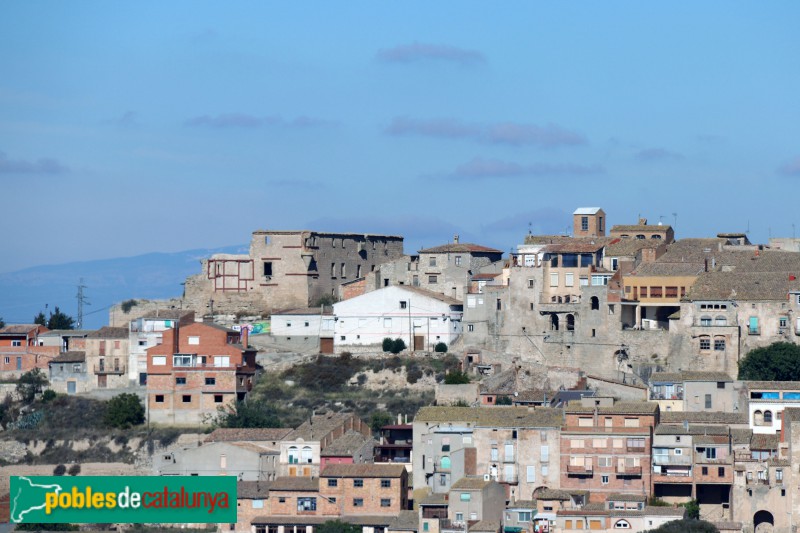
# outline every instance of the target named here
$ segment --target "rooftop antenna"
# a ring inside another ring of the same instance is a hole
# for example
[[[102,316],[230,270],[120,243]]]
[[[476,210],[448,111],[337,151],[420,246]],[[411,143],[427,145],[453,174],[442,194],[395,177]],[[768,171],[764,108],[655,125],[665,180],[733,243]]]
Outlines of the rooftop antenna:
[[[77,321],[76,325],[78,330],[82,329],[83,325],[83,318],[84,314],[83,309],[84,304],[87,305],[91,305],[88,301],[84,294],[84,289],[88,287],[84,283],[84,279],[80,278],[78,286],[78,292],[76,296],[78,303]]]
[[[532,222],[529,222],[528,224],[529,228],[528,233],[529,235],[532,234]]]
[[[677,216],[678,216],[677,212],[673,212],[672,215],[674,220],[673,229],[673,230],[676,228],[677,224]]]
[[[747,224],[747,228],[745,232],[747,234],[751,233],[750,232],[750,222],[748,218]]]

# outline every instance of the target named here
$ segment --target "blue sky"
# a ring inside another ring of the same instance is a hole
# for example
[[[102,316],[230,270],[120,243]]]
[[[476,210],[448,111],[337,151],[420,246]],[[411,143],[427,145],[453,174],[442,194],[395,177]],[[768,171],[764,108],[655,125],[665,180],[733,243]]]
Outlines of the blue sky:
[[[791,235],[793,222],[800,224],[794,192],[800,176],[800,35],[798,2],[502,2],[41,2],[3,2],[0,11],[0,177],[4,200],[0,224],[14,245],[5,247],[0,273],[42,264],[247,243],[254,228],[402,233],[408,252],[449,241],[453,235],[506,250],[521,241],[530,224],[534,232],[562,232],[577,206],[603,206],[611,223],[634,223],[640,214],[653,222],[676,223],[678,238],[750,229],[752,241]]]

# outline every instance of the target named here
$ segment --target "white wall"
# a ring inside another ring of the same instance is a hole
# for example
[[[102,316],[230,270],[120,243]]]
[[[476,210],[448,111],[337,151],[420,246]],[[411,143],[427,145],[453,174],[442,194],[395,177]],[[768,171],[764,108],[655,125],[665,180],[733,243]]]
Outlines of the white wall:
[[[301,315],[286,315],[272,314],[271,319],[270,330],[272,336],[277,337],[306,336],[311,337],[326,336],[332,334],[333,330],[329,327],[330,321],[334,318],[330,315],[311,314]]]
[[[450,304],[405,288],[401,286],[389,286],[345,301],[334,304],[335,327],[334,344],[339,346],[350,345],[367,345],[380,344],[385,337],[400,338],[410,345],[410,329],[426,338],[426,349],[432,349],[438,341],[449,345],[461,335],[462,327],[462,311],[451,312]],[[404,309],[400,302],[406,302]]]

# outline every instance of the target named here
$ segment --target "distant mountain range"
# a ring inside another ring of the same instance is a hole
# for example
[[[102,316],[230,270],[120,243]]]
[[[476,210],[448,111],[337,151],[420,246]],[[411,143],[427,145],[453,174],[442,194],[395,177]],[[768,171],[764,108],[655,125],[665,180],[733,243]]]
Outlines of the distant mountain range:
[[[248,245],[237,245],[212,249],[197,249],[172,253],[153,253],[130,257],[78,262],[34,267],[8,273],[0,274],[0,316],[8,323],[31,323],[40,310],[46,314],[56,306],[73,318],[77,318],[77,296],[79,280],[83,277],[84,294],[90,305],[84,305],[84,329],[95,329],[108,324],[108,308],[115,303],[131,298],[156,299],[179,297],[184,293],[182,284],[186,277],[200,272],[200,260],[216,253],[248,253]]]

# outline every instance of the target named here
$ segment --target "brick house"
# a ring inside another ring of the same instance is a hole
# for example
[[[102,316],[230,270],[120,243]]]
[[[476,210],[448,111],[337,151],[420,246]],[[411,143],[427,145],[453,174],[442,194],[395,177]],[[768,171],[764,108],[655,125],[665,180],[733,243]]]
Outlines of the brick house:
[[[651,485],[651,450],[653,431],[659,420],[658,404],[645,402],[615,402],[610,398],[583,398],[578,405],[570,404],[565,407],[565,423],[561,432],[560,441],[561,490],[590,490],[590,500],[604,502],[609,493],[627,493],[640,494],[649,492]]]
[[[235,402],[244,400],[251,389],[256,370],[255,363],[256,350],[248,346],[246,336],[242,341],[240,333],[214,324],[194,323],[163,331],[163,343],[147,350],[147,393],[148,415],[153,423],[199,424],[209,417],[215,416],[219,409],[233,406]]]
[[[144,314],[129,322],[129,345],[128,378],[131,382],[146,386],[147,364],[147,349],[163,342],[163,332],[173,327],[177,321],[181,326],[187,326],[195,321],[195,312],[179,309],[157,309],[151,312]]]
[[[6,372],[20,374],[36,368],[40,368],[47,371],[48,362],[60,352],[59,347],[43,346],[38,336],[49,331],[46,327],[35,324],[16,324],[3,327],[0,331],[0,372]]]
[[[396,516],[399,512],[408,508],[408,473],[403,465],[381,464],[334,464],[326,467],[320,477],[320,494],[329,501],[333,500],[339,502],[342,515],[379,515],[388,514]]]

